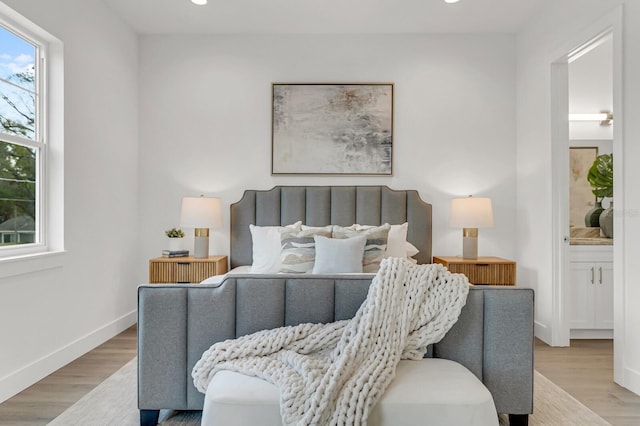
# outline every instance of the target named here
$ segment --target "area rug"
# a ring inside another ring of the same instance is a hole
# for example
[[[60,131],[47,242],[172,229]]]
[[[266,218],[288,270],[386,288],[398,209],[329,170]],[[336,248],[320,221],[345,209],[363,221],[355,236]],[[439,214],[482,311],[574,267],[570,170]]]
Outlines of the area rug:
[[[137,408],[136,360],[135,358],[123,367],[51,422],[48,424],[54,426],[70,426],[74,425],[91,426],[139,426],[139,412]],[[610,424],[536,371],[534,377],[534,414],[530,416],[529,425],[534,426],[548,425],[577,426],[589,425],[597,426]],[[160,417],[160,425],[183,426],[195,426],[200,424],[201,413],[197,411],[189,412],[162,411]],[[500,415],[500,425],[509,425],[506,416]]]

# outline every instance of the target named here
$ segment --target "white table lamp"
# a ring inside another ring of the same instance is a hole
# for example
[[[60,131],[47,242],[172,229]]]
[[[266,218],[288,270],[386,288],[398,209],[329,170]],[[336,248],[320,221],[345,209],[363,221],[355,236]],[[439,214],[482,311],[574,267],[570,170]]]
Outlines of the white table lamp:
[[[494,227],[491,198],[470,197],[453,199],[451,203],[450,222],[451,227],[463,228],[463,258],[468,259],[477,259],[478,247],[478,228]]]
[[[221,199],[215,198],[201,196],[199,197],[184,197],[182,201],[180,226],[187,228],[195,228],[194,241],[194,257],[200,259],[209,258],[209,228],[218,228],[222,226],[222,218]]]

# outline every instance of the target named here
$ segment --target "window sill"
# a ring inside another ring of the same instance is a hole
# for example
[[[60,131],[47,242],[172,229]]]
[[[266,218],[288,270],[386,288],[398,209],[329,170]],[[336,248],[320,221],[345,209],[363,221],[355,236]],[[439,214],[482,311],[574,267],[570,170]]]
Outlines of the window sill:
[[[10,257],[0,258],[0,279],[18,275],[22,275],[62,267],[66,251],[49,251],[38,253],[21,255]]]

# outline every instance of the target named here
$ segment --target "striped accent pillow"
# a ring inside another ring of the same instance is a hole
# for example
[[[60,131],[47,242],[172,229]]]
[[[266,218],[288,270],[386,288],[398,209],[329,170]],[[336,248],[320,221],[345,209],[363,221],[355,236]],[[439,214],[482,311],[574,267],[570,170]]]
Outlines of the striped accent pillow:
[[[363,258],[363,272],[368,273],[376,273],[385,254],[388,236],[391,226],[387,223],[383,225],[359,230],[337,226],[334,225],[332,237],[341,239],[364,235],[367,239]]]
[[[325,227],[307,228],[300,231],[286,229],[281,231],[281,261],[280,272],[291,273],[306,273],[311,272],[314,266],[315,258],[315,243],[314,236],[317,235],[327,237],[331,237],[333,225],[329,225]]]

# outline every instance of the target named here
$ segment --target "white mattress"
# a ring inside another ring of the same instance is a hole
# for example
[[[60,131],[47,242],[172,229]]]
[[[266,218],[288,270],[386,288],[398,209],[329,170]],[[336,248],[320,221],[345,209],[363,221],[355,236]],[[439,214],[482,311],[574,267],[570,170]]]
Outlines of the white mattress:
[[[427,425],[450,426],[497,426],[498,422],[495,406],[490,392],[470,371],[460,364],[453,361],[442,359],[424,359],[417,361],[400,361],[397,368],[396,376],[370,415],[367,426],[408,426]],[[229,371],[220,371],[213,378],[206,392],[201,425],[212,426],[274,426],[282,424],[279,408],[279,390],[276,386],[261,379]]]
[[[199,284],[220,284],[227,276],[235,274],[248,274],[252,273],[250,265],[237,266],[239,267],[234,268],[225,274],[212,276],[205,279]],[[332,274],[335,275],[347,275],[351,276],[356,275],[360,275],[364,277],[370,277],[376,274],[368,273],[344,273],[342,274]],[[305,276],[312,274],[300,274],[298,275]]]
[[[239,266],[229,271],[225,274],[212,276],[199,283],[201,284],[220,284],[228,275],[237,274],[245,274],[251,272],[251,265],[242,265],[244,266]]]

